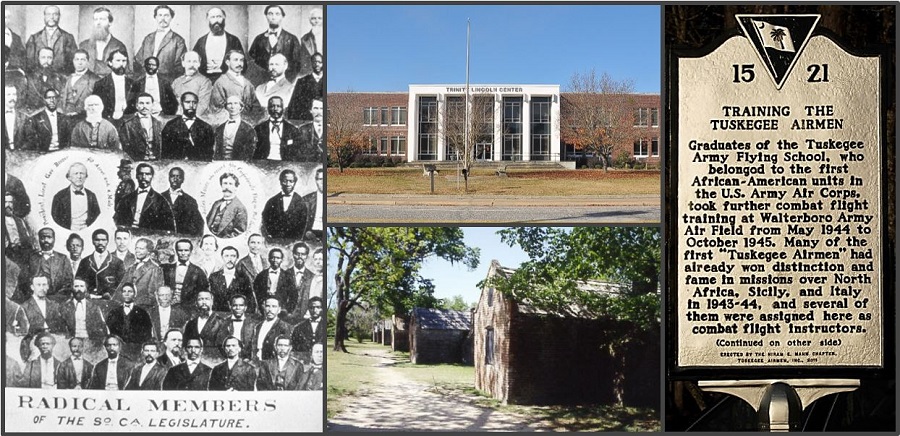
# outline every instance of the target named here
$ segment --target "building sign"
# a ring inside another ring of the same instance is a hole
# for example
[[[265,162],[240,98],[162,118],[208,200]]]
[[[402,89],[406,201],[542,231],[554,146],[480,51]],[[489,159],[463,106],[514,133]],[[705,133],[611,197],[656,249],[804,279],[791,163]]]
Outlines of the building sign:
[[[473,94],[484,94],[507,93],[523,93],[523,88],[519,86],[469,86],[469,92]],[[466,93],[466,87],[446,87],[446,93]]]
[[[736,15],[743,34],[729,38],[704,56],[676,56],[677,106],[669,122],[674,123],[676,196],[670,221],[677,247],[670,271],[676,278],[674,307],[677,367],[788,368],[877,368],[884,365],[882,240],[883,236],[882,114],[881,57],[857,56],[842,49],[832,38],[815,32],[819,15]]]

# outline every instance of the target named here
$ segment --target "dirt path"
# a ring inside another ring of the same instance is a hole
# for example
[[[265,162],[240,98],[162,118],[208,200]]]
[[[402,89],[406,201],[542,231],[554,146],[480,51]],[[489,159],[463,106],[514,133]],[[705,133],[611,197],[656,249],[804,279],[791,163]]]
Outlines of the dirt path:
[[[343,412],[328,423],[328,431],[518,431],[537,431],[542,430],[528,424],[529,419],[476,406],[456,397],[442,395],[429,391],[429,386],[409,379],[391,367],[394,361],[385,357],[379,351],[367,355],[373,359],[373,365],[368,369],[375,372],[377,383],[367,394],[357,397],[345,407]]]

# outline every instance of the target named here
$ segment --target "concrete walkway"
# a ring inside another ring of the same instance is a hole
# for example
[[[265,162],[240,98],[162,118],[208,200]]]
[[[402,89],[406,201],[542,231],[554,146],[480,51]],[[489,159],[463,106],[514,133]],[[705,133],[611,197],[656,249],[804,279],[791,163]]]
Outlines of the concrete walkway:
[[[435,393],[433,386],[411,380],[392,367],[394,361],[385,357],[388,351],[386,347],[384,352],[378,351],[368,355],[372,360],[372,366],[360,368],[361,371],[372,371],[378,384],[365,394],[355,397],[353,401],[345,406],[344,411],[330,420],[327,427],[327,431],[511,431],[522,432],[543,430],[529,423],[530,419],[477,406],[454,396]]]

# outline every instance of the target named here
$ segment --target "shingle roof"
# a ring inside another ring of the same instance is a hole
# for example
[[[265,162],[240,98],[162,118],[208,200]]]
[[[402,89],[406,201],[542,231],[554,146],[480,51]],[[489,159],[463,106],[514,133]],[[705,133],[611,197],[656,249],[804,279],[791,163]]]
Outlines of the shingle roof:
[[[460,311],[445,309],[413,308],[412,317],[415,321],[422,329],[442,330],[471,330],[471,313],[468,311]]]

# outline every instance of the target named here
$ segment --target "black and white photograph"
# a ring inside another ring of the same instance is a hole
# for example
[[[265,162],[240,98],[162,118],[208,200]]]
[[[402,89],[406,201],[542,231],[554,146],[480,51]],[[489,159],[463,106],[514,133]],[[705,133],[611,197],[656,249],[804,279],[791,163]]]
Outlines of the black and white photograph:
[[[179,431],[321,431],[323,427],[324,333],[324,100],[312,88],[324,78],[324,7],[313,5],[57,5],[5,4],[3,165],[4,169],[4,431],[74,432]]]

